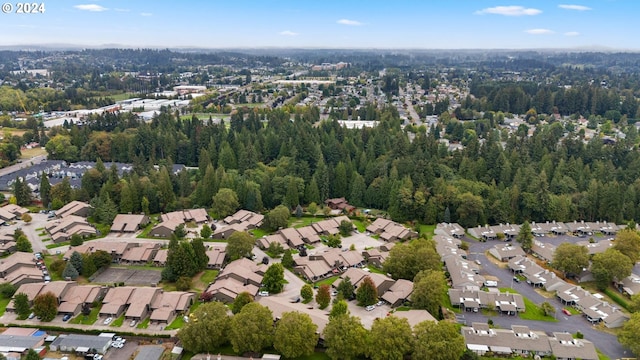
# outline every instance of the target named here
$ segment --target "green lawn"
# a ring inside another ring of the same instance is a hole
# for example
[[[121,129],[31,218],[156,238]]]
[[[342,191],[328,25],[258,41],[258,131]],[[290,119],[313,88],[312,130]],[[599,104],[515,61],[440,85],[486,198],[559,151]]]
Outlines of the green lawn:
[[[598,349],[596,348],[597,353],[598,355],[598,359],[601,360],[610,360],[610,358],[604,354]]]
[[[56,243],[46,245],[46,248],[48,249],[59,248],[57,247],[67,246],[71,243],[67,241],[64,242]]]
[[[257,228],[249,231],[257,239],[261,238],[271,233],[261,228]]]
[[[95,323],[98,317],[99,313],[101,307],[99,306],[97,307],[92,308],[90,314],[87,316],[81,314],[70,320],[69,319],[69,323],[74,324],[78,324],[91,325]]]
[[[372,273],[376,273],[386,275],[386,273],[382,270],[375,267],[371,265],[366,266],[370,271]]]
[[[428,237],[429,238],[433,237],[436,225],[429,225],[421,224],[419,227],[419,235],[421,235],[426,234]]]
[[[288,227],[300,228],[301,227],[307,226],[313,223],[318,222],[324,219],[325,218],[320,217],[310,216],[302,216],[304,217],[296,218],[298,217],[293,217],[289,218],[288,223]]]
[[[407,311],[411,310],[411,308],[407,306],[400,306],[396,308],[395,311]]]
[[[147,317],[146,319],[137,325],[137,328],[142,329],[147,329],[150,321],[150,317]]]
[[[352,222],[359,232],[364,233],[366,230],[366,225],[363,221],[357,220],[352,220]]]
[[[444,307],[454,312],[455,313],[461,313],[461,309],[458,307],[454,307],[452,304],[448,295],[448,293],[445,293],[443,296],[442,301],[442,305],[444,305]]]
[[[317,282],[314,284],[318,286],[326,284],[329,285],[333,284],[339,277],[340,276],[334,276]]]
[[[525,304],[525,312],[519,314],[520,318],[526,320],[532,320],[553,322],[557,322],[558,320],[552,316],[545,316],[540,307],[527,298],[523,297]],[[562,311],[559,308],[558,311]]]
[[[208,284],[214,281],[217,276],[219,272],[218,270],[205,270],[203,275],[200,277],[200,281],[205,284]]]
[[[115,327],[120,327],[123,323],[125,318],[125,314],[123,313],[122,315],[113,321],[110,325],[110,326]]]
[[[11,299],[5,298],[0,298],[0,316],[4,315],[7,306]]]
[[[44,258],[45,264],[49,269],[51,265],[55,260],[62,259],[62,254],[58,255],[45,255]],[[61,276],[60,276],[56,273],[52,271],[50,272],[49,272],[51,279],[51,281],[59,281],[63,280]]]

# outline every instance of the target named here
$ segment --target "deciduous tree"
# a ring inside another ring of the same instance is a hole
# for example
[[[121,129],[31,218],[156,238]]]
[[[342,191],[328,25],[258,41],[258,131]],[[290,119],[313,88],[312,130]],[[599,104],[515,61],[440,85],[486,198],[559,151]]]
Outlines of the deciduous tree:
[[[33,252],[31,243],[25,235],[20,235],[16,240],[16,250],[20,252],[26,252],[30,253]]]
[[[257,353],[268,347],[272,346],[274,333],[273,322],[273,315],[270,309],[255,302],[253,302],[244,306],[240,312],[232,317],[229,337],[232,345],[235,352],[239,353],[252,352]]]
[[[33,311],[36,316],[40,317],[42,321],[48,322],[54,319],[57,313],[58,305],[58,301],[55,295],[51,291],[46,293],[37,295],[34,299],[33,304],[34,302]]]
[[[263,227],[269,230],[273,230],[274,231],[283,228],[287,227],[289,216],[290,218],[290,211],[286,206],[280,205],[274,209],[269,212],[265,217]]]
[[[292,253],[290,249],[286,249],[288,250],[285,250],[281,259],[281,263],[284,267],[289,269],[293,267],[294,265],[294,261],[292,255]]]
[[[310,284],[306,284],[304,285],[303,285],[300,291],[300,294],[305,303],[310,302],[313,298],[313,289]]]
[[[238,197],[235,191],[231,189],[227,188],[222,188],[214,195],[213,200],[212,210],[219,218],[223,218],[234,213],[239,207],[239,202]]]
[[[446,280],[443,272],[438,270],[423,270],[414,278],[414,288],[411,296],[411,300],[415,308],[424,309],[430,312],[434,317],[439,318],[441,313],[440,309],[443,297],[445,296],[447,289]]]
[[[226,249],[226,253],[231,261],[244,257],[250,254],[253,248],[254,244],[254,239],[249,233],[245,232],[241,232],[237,231],[230,235],[228,239],[228,243]]]
[[[441,269],[441,259],[435,249],[435,246],[431,240],[421,239],[406,243],[399,243],[391,249],[388,259],[384,262],[384,272],[391,274],[394,279],[403,279],[412,280],[420,271],[429,269],[433,270],[437,270]]]
[[[347,315],[349,314],[348,305],[346,301],[341,299],[336,301],[335,301],[332,306],[329,316],[330,319],[336,317],[343,315]]]
[[[356,298],[358,302],[358,305],[362,306],[366,306],[375,304],[378,300],[377,292],[377,288],[371,277],[365,276],[360,285],[356,291]]]
[[[410,354],[413,348],[413,337],[411,327],[407,319],[394,316],[390,316],[382,318],[376,318],[373,323],[369,336],[368,356],[373,360],[387,360],[385,359],[403,360],[406,356]]]
[[[189,317],[190,321],[184,324],[182,328],[178,331],[178,337],[186,350],[195,353],[214,352],[221,346],[228,342],[228,338],[230,326],[230,318],[228,313],[228,309],[222,302],[208,302],[197,308]]]
[[[204,224],[200,232],[200,236],[204,239],[209,239],[213,233],[211,228],[208,224]]]
[[[277,323],[275,332],[274,343],[274,348],[286,358],[296,358],[304,356],[308,356],[313,353],[318,340],[317,327],[313,322],[308,314],[297,312],[285,312]]]
[[[238,294],[236,298],[232,304],[231,309],[233,314],[236,314],[240,312],[244,306],[254,301],[254,298],[250,293],[246,292],[240,292],[242,293]]]
[[[623,345],[627,347],[632,351],[635,356],[640,356],[640,311],[632,314],[630,319],[624,323],[623,327],[618,333],[618,341]]]
[[[417,324],[414,328],[414,334],[415,338],[414,349],[411,359],[420,360],[443,360],[460,359],[466,348],[464,339],[455,323],[443,321],[439,322],[427,321]]]
[[[621,280],[630,275],[633,268],[633,263],[628,257],[619,251],[613,248],[609,248],[605,252],[596,254],[593,257],[591,267],[591,271],[596,281],[597,287],[601,290],[605,290],[611,283],[614,279]]]
[[[262,283],[263,283],[266,290],[270,293],[276,294],[282,292],[285,283],[284,274],[284,267],[279,263],[274,263],[267,269],[263,277]]]
[[[331,297],[329,285],[325,284],[323,284],[319,286],[319,287],[316,294],[316,301],[318,304],[320,309],[324,309],[328,306],[331,299]]]
[[[26,318],[30,313],[31,312],[28,298],[27,294],[23,293],[19,293],[15,295],[14,300],[14,305],[16,313],[17,313],[20,318]]]
[[[583,269],[589,267],[589,256],[587,248],[580,245],[569,243],[562,243],[555,249],[552,265],[555,269],[562,271],[566,276],[570,274],[576,275],[581,273]]]
[[[614,248],[630,258],[633,263],[636,263],[640,258],[640,234],[634,229],[626,228],[617,233],[615,240]]]
[[[359,318],[354,316],[343,315],[330,319],[324,330],[324,337],[327,355],[332,359],[351,360],[365,353],[367,341],[367,332],[361,323]]]

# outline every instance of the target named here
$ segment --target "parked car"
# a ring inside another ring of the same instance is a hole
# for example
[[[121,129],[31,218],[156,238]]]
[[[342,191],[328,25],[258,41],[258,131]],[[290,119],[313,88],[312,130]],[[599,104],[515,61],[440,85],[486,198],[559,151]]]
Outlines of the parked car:
[[[70,314],[65,314],[62,319],[62,321],[67,321],[73,316]]]
[[[131,327],[132,327],[136,326],[137,322],[138,321],[134,319],[134,320],[131,321],[129,325]]]
[[[563,307],[562,311],[565,315],[569,316],[573,315],[572,314],[568,309],[564,308]]]
[[[513,281],[517,282],[515,283],[520,283],[521,280],[517,277],[515,275],[513,278]]]
[[[376,308],[375,307],[374,305],[370,305],[366,307],[365,310],[368,311],[372,311]]]
[[[103,323],[105,325],[109,325],[112,321],[113,320],[112,317],[109,317],[105,319]]]
[[[28,319],[33,319],[35,316],[35,312],[34,314],[33,312],[29,314]]]
[[[99,354],[95,354],[93,358],[93,360],[101,360],[103,359],[103,355]]]
[[[268,265],[270,260],[269,259],[266,255],[264,258],[263,256],[262,262],[263,264]]]
[[[269,292],[267,291],[261,291],[257,294],[260,296],[265,297],[269,296]]]
[[[381,300],[377,302],[376,305],[376,306],[380,306],[384,305],[384,301]]]

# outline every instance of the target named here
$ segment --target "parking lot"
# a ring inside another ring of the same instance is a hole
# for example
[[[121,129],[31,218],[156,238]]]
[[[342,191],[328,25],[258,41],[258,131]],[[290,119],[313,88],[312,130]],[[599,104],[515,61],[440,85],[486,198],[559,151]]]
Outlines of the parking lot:
[[[104,284],[123,283],[126,285],[144,285],[148,286],[154,284],[158,284],[161,279],[161,269],[154,270],[115,268],[112,267],[99,274],[92,282]]]

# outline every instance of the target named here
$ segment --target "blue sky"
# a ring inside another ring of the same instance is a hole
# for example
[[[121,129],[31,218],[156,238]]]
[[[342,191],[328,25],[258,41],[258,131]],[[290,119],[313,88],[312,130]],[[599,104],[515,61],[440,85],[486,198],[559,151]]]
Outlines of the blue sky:
[[[474,49],[569,48],[602,47],[627,50],[640,50],[640,28],[634,25],[640,10],[640,0],[532,1],[440,0],[256,0],[128,1],[112,0],[45,0],[45,14],[0,13],[0,45],[67,44],[86,46],[118,45],[140,47],[192,47],[215,48],[272,47]]]

